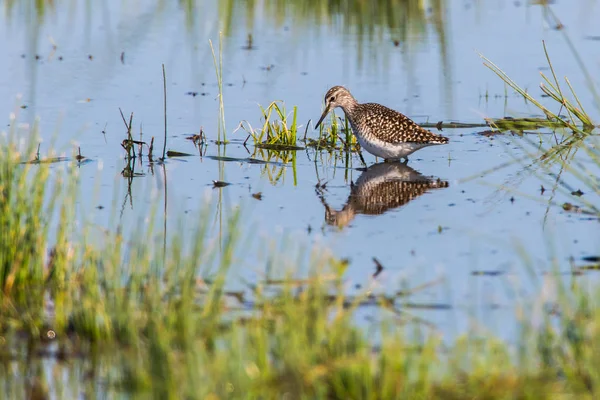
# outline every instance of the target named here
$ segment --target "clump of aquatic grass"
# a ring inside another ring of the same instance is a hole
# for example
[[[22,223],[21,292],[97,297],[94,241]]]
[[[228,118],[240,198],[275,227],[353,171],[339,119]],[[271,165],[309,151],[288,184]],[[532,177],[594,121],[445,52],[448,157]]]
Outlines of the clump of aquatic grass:
[[[123,112],[119,107],[120,115],[127,131],[127,137],[121,142],[121,146],[127,153],[126,159],[128,163],[136,159],[136,157],[142,157],[144,147],[147,147],[147,156],[149,161],[153,162],[154,137],[151,137],[150,144],[142,140],[142,136],[141,125],[140,128],[140,140],[134,140],[133,137],[133,126],[132,128],[134,113],[131,113],[128,122]],[[166,149],[166,141],[167,137],[166,122],[166,90],[165,93],[165,140],[163,149],[163,153]],[[164,161],[164,157],[160,159]],[[136,146],[137,148],[137,156],[136,153]]]
[[[133,112],[130,114],[129,123],[125,118],[123,111],[119,109],[120,114],[125,125],[127,129],[127,138],[122,141],[121,146],[126,150],[128,159],[135,158],[135,148],[134,150],[135,142],[132,134]]]
[[[219,56],[217,62],[217,57],[215,53],[212,41],[210,39],[209,42],[212,53],[219,92],[218,99],[219,97],[219,109],[218,132],[217,144],[226,144],[227,142],[225,123],[225,117],[223,97],[223,60],[222,37],[222,31],[219,34]],[[223,139],[221,141],[221,134],[223,135]]]
[[[585,110],[569,80],[565,77],[565,82],[574,100],[570,100],[564,92],[564,88],[559,81],[544,42],[544,51],[552,75],[552,79],[541,73],[544,82],[540,86],[543,92],[559,105],[559,112],[553,113],[514,82],[498,67],[483,56],[484,64],[501,77],[506,83],[543,112],[546,116],[545,122],[538,119],[512,119],[490,120],[490,124],[499,128],[515,130],[535,129],[541,126],[552,129],[554,134],[552,142],[543,140],[535,141],[528,138],[520,140],[517,144],[524,156],[519,157],[518,162],[524,162],[524,174],[534,174],[540,179],[540,183],[547,187],[551,194],[548,203],[548,209],[554,205],[562,207],[564,211],[600,215],[597,197],[600,193],[600,185],[595,177],[600,166],[600,154],[595,145],[589,145],[598,140],[595,136],[589,134],[594,128],[593,122]],[[554,198],[559,193],[569,198],[569,202],[554,203]],[[554,130],[558,128],[568,128],[573,133],[560,136]],[[575,186],[588,194],[587,196],[575,195]],[[588,76],[585,67],[581,65],[585,75]],[[560,113],[566,113],[568,118],[563,117]],[[593,85],[590,90],[594,93]]]
[[[557,124],[562,127],[567,128],[576,133],[580,133],[584,134],[588,133],[594,128],[594,124],[589,116],[585,111],[569,80],[565,76],[565,81],[575,102],[571,101],[564,93],[558,80],[546,48],[545,42],[543,42],[544,50],[549,67],[552,73],[552,81],[542,72],[540,73],[544,81],[540,85],[541,90],[552,99],[559,104],[559,111],[555,113],[551,111],[515,82],[500,68],[484,56],[480,54],[484,61],[484,65],[489,68],[501,78],[504,82],[527,100],[533,104],[542,111],[550,123]],[[563,108],[567,113],[570,118],[567,119],[560,115]]]
[[[297,133],[298,129],[297,120],[297,106],[293,107],[291,122],[289,116],[282,101],[274,101],[265,108],[259,105],[262,114],[263,124],[260,129],[253,129],[251,125],[248,121],[242,121],[239,128],[245,130],[248,134],[245,144],[251,137],[255,146],[262,148],[276,150],[301,150],[302,147],[297,146]]]
[[[331,112],[330,123],[329,125],[321,124],[319,128],[319,135],[318,139],[306,138],[306,134],[304,140],[307,146],[320,150],[326,150],[330,151],[335,150],[342,150],[352,152],[356,152],[360,150],[355,136],[353,135],[347,118],[342,119]]]

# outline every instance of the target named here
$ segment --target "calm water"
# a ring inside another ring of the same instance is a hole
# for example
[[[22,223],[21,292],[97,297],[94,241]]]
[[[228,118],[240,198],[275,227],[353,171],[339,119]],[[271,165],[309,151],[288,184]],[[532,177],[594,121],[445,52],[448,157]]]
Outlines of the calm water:
[[[488,137],[478,134],[488,128],[445,129],[451,144],[424,149],[413,155],[407,167],[374,166],[364,173],[356,155],[350,161],[310,150],[297,152],[295,170],[291,163],[256,164],[243,161],[247,157],[261,158],[241,145],[247,134],[240,130],[233,132],[242,119],[260,127],[260,105],[283,99],[289,110],[297,104],[301,131],[321,114],[324,92],[333,85],[346,85],[361,102],[375,101],[404,112],[418,122],[441,121],[482,122],[483,117],[527,116],[540,114],[511,91],[506,92],[503,82],[482,64],[478,51],[487,56],[530,92],[539,97],[540,70],[549,74],[541,42],[545,39],[559,76],[568,75],[589,113],[598,121],[598,108],[568,42],[572,43],[595,78],[600,64],[598,13],[600,5],[595,1],[557,1],[550,8],[565,27],[559,30],[546,8],[523,1],[430,1],[421,6],[395,6],[392,19],[384,9],[365,15],[352,8],[314,7],[265,0],[249,7],[245,2],[199,2],[191,12],[175,2],[144,3],[117,0],[102,2],[70,1],[37,17],[26,4],[0,8],[0,93],[0,113],[7,123],[9,113],[18,110],[22,136],[39,117],[44,149],[54,140],[67,156],[78,146],[93,161],[79,167],[82,179],[82,215],[101,226],[110,226],[111,215],[124,226],[136,226],[153,200],[168,190],[169,221],[196,215],[206,196],[223,205],[215,210],[212,234],[218,239],[220,223],[234,205],[242,205],[249,236],[257,236],[254,242],[286,236],[290,242],[323,244],[351,262],[346,274],[349,290],[367,285],[390,291],[434,282],[406,300],[413,304],[450,306],[451,310],[408,310],[450,336],[464,331],[474,320],[503,337],[514,338],[514,297],[535,295],[551,267],[550,260],[557,260],[569,280],[569,260],[597,254],[599,238],[597,220],[562,211],[561,204],[573,199],[551,190],[553,178],[540,168],[513,161],[523,155],[523,139],[507,134]],[[143,140],[156,136],[155,148],[163,148],[162,62],[167,67],[169,149],[197,155],[168,161],[165,168],[136,163],[136,172],[142,174],[132,180],[128,197],[128,180],[120,175],[126,164],[120,144],[126,134],[118,109],[133,113],[136,136],[142,126]],[[218,43],[219,31],[223,31],[224,95],[227,136],[231,143],[224,147],[215,145],[218,123],[218,90],[209,42]],[[266,257],[263,250],[249,256],[247,250],[237,273],[249,277],[262,273],[257,263]],[[204,158],[186,137],[202,128],[210,140]],[[378,206],[372,208],[349,196],[354,189],[380,198]],[[376,186],[386,176],[402,176],[393,187]],[[535,143],[554,139],[544,131],[529,138]],[[385,268],[374,283],[375,256]],[[400,193],[403,201],[385,202],[386,193]],[[221,189],[212,189],[214,179],[232,183]],[[325,191],[314,190],[318,182],[327,182]],[[376,164],[375,158],[365,153],[367,164]],[[585,193],[586,200],[595,202],[594,193]],[[252,48],[247,50],[248,34],[252,35]],[[261,201],[250,195],[261,191]],[[308,136],[318,135],[309,125]],[[594,281],[593,271],[583,279]],[[565,184],[578,185],[565,176]],[[525,253],[534,276],[526,267]],[[554,112],[558,108],[543,98]]]

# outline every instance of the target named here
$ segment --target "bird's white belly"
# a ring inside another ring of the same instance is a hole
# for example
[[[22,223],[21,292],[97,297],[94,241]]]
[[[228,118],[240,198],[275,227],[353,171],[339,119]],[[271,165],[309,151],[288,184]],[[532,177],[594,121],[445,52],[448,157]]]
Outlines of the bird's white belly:
[[[429,143],[404,142],[398,143],[390,143],[375,139],[368,140],[360,135],[356,135],[358,141],[361,147],[368,152],[376,156],[386,159],[398,159],[406,157],[417,150],[430,145]]]

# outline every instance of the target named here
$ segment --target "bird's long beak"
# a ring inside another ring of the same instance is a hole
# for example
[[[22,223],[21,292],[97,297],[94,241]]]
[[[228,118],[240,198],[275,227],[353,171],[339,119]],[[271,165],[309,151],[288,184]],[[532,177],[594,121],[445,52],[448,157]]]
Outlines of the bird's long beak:
[[[325,109],[320,118],[315,126],[315,129],[318,129],[319,126],[327,115],[330,110],[330,106],[328,104]]]

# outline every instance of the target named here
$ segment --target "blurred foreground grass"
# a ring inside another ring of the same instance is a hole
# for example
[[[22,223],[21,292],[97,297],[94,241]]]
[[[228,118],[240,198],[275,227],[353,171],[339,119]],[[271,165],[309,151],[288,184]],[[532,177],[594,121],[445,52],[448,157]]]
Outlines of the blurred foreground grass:
[[[245,233],[239,212],[232,212],[220,248],[211,246],[207,236],[208,206],[191,221],[194,234],[171,236],[164,248],[160,230],[143,223],[132,236],[124,237],[119,230],[105,232],[101,239],[92,239],[89,223],[75,224],[78,198],[77,168],[67,168],[65,173],[55,173],[47,163],[21,163],[35,158],[35,147],[19,152],[14,131],[6,133],[0,147],[0,391],[4,398],[148,397],[165,398],[312,398],[345,399],[437,398],[444,399],[482,398],[597,398],[600,394],[600,348],[596,340],[600,333],[600,290],[577,286],[565,287],[558,275],[552,283],[557,299],[541,299],[544,307],[533,324],[534,310],[524,305],[518,318],[522,331],[518,343],[504,343],[489,335],[469,333],[450,344],[440,335],[420,325],[406,324],[392,298],[373,298],[367,289],[360,295],[348,296],[343,279],[345,264],[323,249],[313,248],[308,266],[292,260],[285,249],[272,251],[268,265],[256,265],[257,270],[277,269],[286,273],[286,280],[249,282],[245,291],[233,292],[227,289],[228,274],[238,261],[234,256]],[[379,318],[368,326],[356,323],[356,312],[366,301],[377,306]],[[299,279],[298,275],[306,266],[310,272]]]

